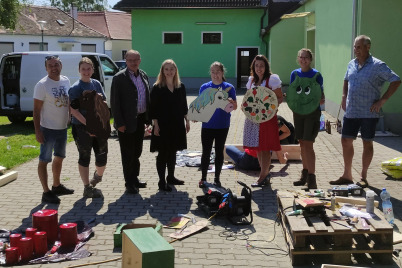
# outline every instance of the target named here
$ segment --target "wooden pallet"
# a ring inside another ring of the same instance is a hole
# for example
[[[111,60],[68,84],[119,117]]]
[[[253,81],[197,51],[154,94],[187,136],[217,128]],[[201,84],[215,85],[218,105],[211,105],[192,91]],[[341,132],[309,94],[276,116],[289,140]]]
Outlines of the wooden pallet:
[[[286,213],[293,210],[295,195],[296,194],[284,191],[278,191],[277,195],[278,201],[278,209],[284,233],[293,265],[302,265],[313,262],[317,262],[317,259],[322,259],[325,263],[342,264],[346,265],[352,263],[351,254],[369,254],[374,262],[388,263],[392,263],[393,239],[393,227],[384,219],[381,211],[376,208],[375,211],[376,216],[372,219],[368,219],[369,229],[364,229],[360,222],[355,225],[351,225],[345,220],[330,221],[332,219],[339,218],[341,215],[338,209],[334,212],[327,209],[326,214],[322,215],[313,214],[307,215],[287,216]]]

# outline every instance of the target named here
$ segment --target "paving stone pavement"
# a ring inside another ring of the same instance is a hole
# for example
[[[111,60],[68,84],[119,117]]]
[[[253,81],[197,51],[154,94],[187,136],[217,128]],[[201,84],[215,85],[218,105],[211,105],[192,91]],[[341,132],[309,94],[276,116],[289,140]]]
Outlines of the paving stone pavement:
[[[185,180],[185,185],[176,187],[171,193],[158,192],[155,154],[149,152],[150,140],[145,140],[143,153],[141,159],[141,179],[148,182],[148,187],[136,195],[125,194],[124,183],[118,141],[110,138],[108,162],[103,181],[97,187],[103,191],[104,199],[90,199],[82,198],[83,188],[77,168],[78,155],[74,142],[67,145],[67,157],[64,162],[61,176],[63,184],[76,190],[73,195],[61,196],[61,205],[47,205],[41,203],[42,190],[37,174],[37,158],[14,169],[19,172],[18,179],[0,188],[0,227],[7,229],[24,229],[31,226],[31,214],[38,210],[48,208],[57,209],[60,223],[82,220],[86,221],[97,218],[93,225],[95,235],[85,246],[93,255],[85,259],[55,264],[32,265],[29,267],[61,267],[107,260],[121,256],[121,250],[113,249],[113,233],[118,223],[153,223],[159,221],[165,224],[178,213],[194,215],[199,220],[206,218],[205,214],[197,209],[196,196],[204,194],[197,186],[201,175],[197,168],[189,167],[176,167],[176,177]],[[224,218],[213,218],[209,229],[172,244],[175,249],[175,267],[213,268],[214,267],[292,267],[289,257],[281,249],[287,251],[285,240],[280,225],[275,224],[277,210],[276,191],[288,189],[295,190],[300,189],[291,183],[298,179],[302,168],[300,161],[290,161],[286,166],[274,161],[272,185],[261,189],[253,189],[253,200],[252,205],[254,220],[252,226],[234,226]],[[402,200],[401,181],[388,178],[379,170],[380,162],[402,155],[402,137],[397,137],[376,138],[374,158],[369,171],[369,182],[377,194],[384,186],[388,189],[392,197],[396,222],[395,229],[401,228]],[[334,129],[331,134],[320,132],[315,144],[315,149],[317,161],[316,172],[319,188],[329,189],[328,182],[340,176],[343,170],[343,162],[340,136]],[[221,177],[222,184],[237,193],[242,189],[235,181],[240,180],[249,185],[256,180],[257,172],[246,172],[238,170],[223,170]],[[239,108],[233,112],[227,143],[242,143],[244,115]],[[201,150],[200,132],[201,123],[192,123],[188,138],[188,150]],[[355,182],[360,176],[362,144],[358,138],[355,144],[355,156],[353,164]],[[292,121],[292,114],[285,103],[279,107],[279,114]],[[121,260],[88,267],[121,267]],[[265,249],[258,250],[247,248],[245,235],[254,245]],[[227,238],[229,231],[240,232],[245,234]],[[163,236],[168,241],[172,230],[164,229]],[[399,267],[399,259],[392,265],[384,266],[376,265],[371,267]],[[188,99],[189,103],[195,98],[194,94],[189,94]],[[239,91],[238,96],[239,105],[243,97]],[[94,169],[93,160],[90,167],[90,174]],[[213,174],[209,174],[208,180],[213,181]],[[335,118],[327,116],[333,123]],[[395,248],[402,248],[396,244]],[[358,266],[371,266],[366,264]]]

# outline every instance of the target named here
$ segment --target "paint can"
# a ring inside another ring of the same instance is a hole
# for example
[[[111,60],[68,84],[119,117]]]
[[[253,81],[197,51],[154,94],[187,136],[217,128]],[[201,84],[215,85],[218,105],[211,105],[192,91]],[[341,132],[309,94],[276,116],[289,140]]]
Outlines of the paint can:
[[[57,210],[45,209],[44,210],[40,210],[32,214],[33,220],[33,226],[35,229],[36,227],[38,231],[45,231],[47,234],[47,243],[52,245],[57,239],[58,241],[58,214]]]
[[[19,247],[19,242],[22,237],[22,235],[20,234],[11,234],[9,238],[10,242],[10,247]]]
[[[48,250],[47,243],[47,236],[46,232],[42,231],[38,232],[36,232],[33,237],[34,245],[35,256],[37,257],[41,257],[45,255]]]
[[[18,264],[19,260],[19,252],[18,247],[10,247],[5,250],[6,260],[6,265],[13,265]]]
[[[30,227],[31,228],[27,228],[25,232],[25,237],[29,237],[33,238],[34,235],[37,230],[36,228]]]
[[[26,238],[21,238],[19,244],[19,249],[21,258],[21,262],[27,262],[31,260],[33,256],[33,239],[30,237],[24,237]]]
[[[64,247],[75,247],[75,246],[77,243],[77,224],[75,223],[65,223],[61,225],[60,226],[60,236],[61,246]]]

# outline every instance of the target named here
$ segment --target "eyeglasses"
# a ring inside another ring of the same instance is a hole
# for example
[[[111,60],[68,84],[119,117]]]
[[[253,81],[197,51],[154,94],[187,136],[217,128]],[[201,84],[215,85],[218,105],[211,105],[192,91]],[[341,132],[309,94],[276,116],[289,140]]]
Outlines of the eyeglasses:
[[[298,58],[303,59],[310,59],[310,57],[306,57],[298,56]]]
[[[50,55],[45,57],[45,61],[52,60],[50,59],[55,59],[60,60],[60,59],[58,55]]]

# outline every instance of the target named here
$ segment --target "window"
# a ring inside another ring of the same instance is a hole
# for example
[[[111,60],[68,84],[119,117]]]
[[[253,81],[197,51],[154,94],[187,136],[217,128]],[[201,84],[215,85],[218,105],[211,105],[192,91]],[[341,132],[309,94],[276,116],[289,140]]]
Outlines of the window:
[[[81,44],[81,51],[84,52],[96,52],[96,44]]]
[[[127,52],[127,50],[122,50],[122,59],[125,59],[125,56]]]
[[[29,45],[29,51],[41,51],[41,42],[30,42]],[[43,51],[48,51],[48,43],[43,43]]]
[[[0,42],[0,56],[7,53],[14,52],[14,43],[10,42]]]
[[[182,33],[180,32],[169,32],[171,33],[164,32],[163,35],[163,44],[182,44]]]
[[[111,62],[109,58],[103,57],[101,56],[100,58],[103,71],[104,71],[105,76],[112,76],[116,74],[119,70],[113,62]]]
[[[220,32],[202,32],[202,44],[221,44],[222,42],[222,33]]]

